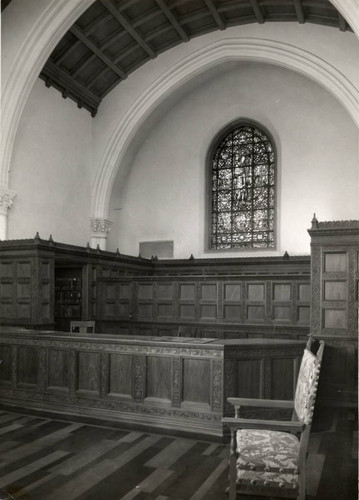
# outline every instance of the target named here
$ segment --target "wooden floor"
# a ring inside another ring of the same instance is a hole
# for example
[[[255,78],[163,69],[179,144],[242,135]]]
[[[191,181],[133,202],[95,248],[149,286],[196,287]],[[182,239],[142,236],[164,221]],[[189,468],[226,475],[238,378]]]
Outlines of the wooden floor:
[[[65,500],[164,500],[168,499],[183,500],[226,500],[228,446],[208,441],[135,431],[123,430],[115,427],[92,425],[85,422],[45,418],[39,416],[0,410],[0,499]],[[357,500],[357,429],[356,412],[349,410],[317,412],[311,437],[308,461],[307,499],[334,500]]]

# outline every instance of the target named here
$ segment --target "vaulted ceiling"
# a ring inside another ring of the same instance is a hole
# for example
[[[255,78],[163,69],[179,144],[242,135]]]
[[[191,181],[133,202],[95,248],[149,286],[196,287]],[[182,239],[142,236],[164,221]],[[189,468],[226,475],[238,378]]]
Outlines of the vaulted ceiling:
[[[78,107],[85,107],[94,117],[103,98],[132,72],[148,61],[174,46],[197,36],[216,30],[223,30],[229,27],[242,24],[287,21],[302,23],[313,23],[329,26],[343,31],[350,30],[349,25],[329,0],[96,0],[80,17],[59,42],[51,54],[40,75],[48,87],[52,86],[59,90],[64,98],[68,97],[77,102]]]

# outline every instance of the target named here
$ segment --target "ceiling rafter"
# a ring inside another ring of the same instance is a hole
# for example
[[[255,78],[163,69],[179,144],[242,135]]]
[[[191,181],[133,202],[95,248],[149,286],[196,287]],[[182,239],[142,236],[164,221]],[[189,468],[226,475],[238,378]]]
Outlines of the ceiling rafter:
[[[80,82],[74,80],[69,72],[56,65],[52,61],[48,60],[42,70],[41,77],[45,80],[46,86],[54,85],[58,88],[61,88],[63,98],[70,97],[77,101],[79,106],[83,106],[91,112],[92,116],[95,116],[98,106],[103,99],[97,95]]]
[[[70,29],[71,32],[95,54],[108,66],[123,79],[127,78],[127,73],[120,68],[115,64],[113,63],[111,59],[107,56],[88,38],[83,34],[82,30],[75,25],[73,25]]]
[[[108,13],[102,13],[99,15],[89,23],[83,31],[84,35],[88,37],[99,25],[101,23],[109,20],[112,16]],[[68,43],[60,52],[56,58],[54,62],[57,64],[61,64],[66,57],[80,45],[80,41],[76,40],[70,47]]]
[[[265,20],[264,17],[264,16],[260,7],[257,0],[250,0],[250,3],[255,15],[256,19],[259,24],[263,24]]]
[[[305,19],[303,7],[301,0],[294,0],[294,5],[298,21],[301,24],[305,23]]]
[[[182,39],[182,40],[186,42],[189,41],[189,37],[185,30],[184,29],[179,23],[175,14],[171,12],[171,11],[165,3],[164,0],[156,0],[156,2],[160,9],[170,22],[175,30],[176,30]]]
[[[347,29],[347,23],[343,16],[338,12],[338,19],[339,27],[340,31],[345,32]]]
[[[152,48],[145,41],[142,37],[135,29],[123,14],[122,15],[114,5],[111,0],[99,0],[101,3],[113,16],[126,30],[136,41],[147,53],[151,58],[155,58],[156,54]]]
[[[220,14],[214,4],[212,0],[205,0],[205,2],[209,10],[217,25],[220,30],[224,30],[226,27],[224,22]]]

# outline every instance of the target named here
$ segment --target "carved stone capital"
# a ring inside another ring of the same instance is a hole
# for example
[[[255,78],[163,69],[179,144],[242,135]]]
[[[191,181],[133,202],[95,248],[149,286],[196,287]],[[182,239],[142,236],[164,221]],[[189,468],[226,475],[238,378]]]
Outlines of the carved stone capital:
[[[111,228],[112,222],[106,219],[92,218],[90,221],[91,231],[93,236],[100,237],[106,237],[109,232]]]
[[[14,200],[16,196],[16,193],[6,188],[1,188],[0,186],[0,214],[7,215],[8,210],[13,206]]]

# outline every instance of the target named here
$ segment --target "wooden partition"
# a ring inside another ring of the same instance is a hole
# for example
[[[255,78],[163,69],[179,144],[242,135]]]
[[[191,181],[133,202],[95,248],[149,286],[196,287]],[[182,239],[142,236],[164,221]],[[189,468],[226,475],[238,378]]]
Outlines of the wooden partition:
[[[310,312],[310,283],[309,270],[282,270],[277,267],[276,272],[270,271],[259,273],[238,270],[236,274],[196,275],[173,275],[139,276],[128,278],[103,278],[98,280],[98,321],[103,332],[116,333],[116,327],[124,334],[134,334],[141,330],[150,335],[159,334],[161,329],[168,335],[176,335],[180,326],[195,324],[198,336],[214,336],[218,338],[237,338],[256,335],[260,337],[270,336],[280,338],[305,338],[309,332]]]
[[[55,332],[21,331],[0,326],[0,354],[3,362],[0,366],[0,397],[4,404],[98,418],[125,424],[222,437],[224,432],[221,420],[226,413],[231,411],[226,402],[229,396],[255,397],[292,400],[300,361],[305,342],[267,339],[220,340],[210,339],[141,337],[136,339],[132,337],[89,334],[74,334]],[[276,416],[264,409],[256,409],[253,415]]]
[[[359,267],[359,221],[338,221],[320,222],[314,217],[310,231],[311,238],[312,258],[311,332],[314,337],[325,340],[326,344],[320,388],[320,398],[329,404],[357,406],[358,380],[358,301]]]

